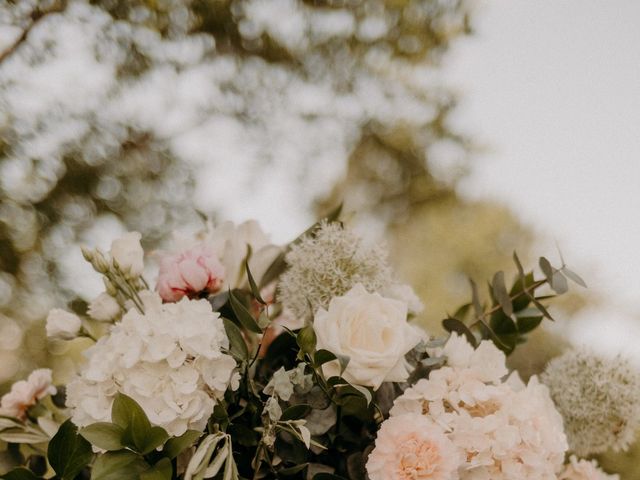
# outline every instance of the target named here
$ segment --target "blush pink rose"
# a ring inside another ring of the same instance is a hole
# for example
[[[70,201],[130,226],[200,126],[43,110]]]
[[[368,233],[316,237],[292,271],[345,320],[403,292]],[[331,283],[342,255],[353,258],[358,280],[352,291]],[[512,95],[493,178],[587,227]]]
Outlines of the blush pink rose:
[[[156,289],[164,301],[175,302],[185,296],[192,297],[202,292],[214,293],[220,290],[225,276],[225,269],[214,250],[209,246],[202,243],[179,253],[167,255],[161,258]]]

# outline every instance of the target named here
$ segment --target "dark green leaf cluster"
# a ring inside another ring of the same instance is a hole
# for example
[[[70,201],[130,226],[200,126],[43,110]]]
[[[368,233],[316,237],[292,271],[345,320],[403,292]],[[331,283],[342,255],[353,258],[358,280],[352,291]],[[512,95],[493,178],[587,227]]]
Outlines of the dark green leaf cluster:
[[[471,279],[472,301],[463,305],[453,314],[442,321],[443,327],[448,331],[464,335],[472,345],[476,346],[479,340],[490,339],[507,354],[511,353],[517,345],[526,341],[525,335],[537,328],[544,318],[554,320],[543,302],[568,291],[568,279],[585,288],[585,282],[564,264],[559,268],[554,268],[544,256],[539,259],[539,266],[545,278],[535,279],[533,271],[525,272],[520,260],[514,251],[513,257],[518,273],[510,288],[506,285],[504,272],[498,271],[488,285],[489,301],[488,306],[481,302],[477,286]],[[537,290],[546,285],[556,294],[538,294]]]

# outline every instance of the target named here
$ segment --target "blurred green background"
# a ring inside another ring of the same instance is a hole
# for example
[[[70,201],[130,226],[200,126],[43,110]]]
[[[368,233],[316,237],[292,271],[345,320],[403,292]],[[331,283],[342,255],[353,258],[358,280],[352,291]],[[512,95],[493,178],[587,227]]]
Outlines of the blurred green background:
[[[154,0],[33,1],[0,2],[0,274],[0,390],[38,366],[54,364],[58,382],[70,376],[79,360],[78,345],[46,345],[42,321],[51,307],[66,305],[78,311],[100,290],[79,258],[80,244],[105,245],[124,229],[141,231],[147,251],[160,247],[174,229],[196,229],[200,210],[216,219],[238,219],[250,211],[278,239],[290,238],[308,222],[343,202],[359,227],[388,242],[399,277],[413,285],[427,307],[420,320],[429,331],[438,332],[440,319],[469,298],[468,276],[481,283],[499,269],[512,273],[511,254],[516,248],[523,259],[533,260],[537,236],[503,205],[465,199],[455,190],[481,147],[453,127],[449,116],[456,111],[457,98],[438,71],[453,41],[473,33],[473,8],[463,0],[294,1]],[[537,372],[567,344],[549,331],[541,331],[511,361],[526,376]],[[625,472],[622,479],[639,479],[634,452],[603,458],[606,468]],[[587,299],[572,294],[558,306],[565,317],[583,307]],[[441,156],[450,160],[445,171],[432,167]]]

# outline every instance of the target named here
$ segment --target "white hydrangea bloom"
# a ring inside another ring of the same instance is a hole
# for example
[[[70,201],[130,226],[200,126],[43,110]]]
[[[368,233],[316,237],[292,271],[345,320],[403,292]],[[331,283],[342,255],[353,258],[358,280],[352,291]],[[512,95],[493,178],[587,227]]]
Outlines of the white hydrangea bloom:
[[[626,450],[634,439],[636,431],[640,428],[640,374],[625,360],[619,357],[611,359],[601,358],[588,349],[582,348],[569,351],[550,362],[540,379],[549,387],[553,400],[564,419],[565,427],[571,450],[580,456],[603,452],[610,448],[615,451]]]
[[[554,407],[547,388],[533,377],[527,386],[514,374],[503,382],[506,371],[504,354],[490,342],[485,341],[475,350],[460,336],[454,333],[446,345],[437,352],[447,357],[447,366],[431,372],[429,378],[420,380],[395,401],[390,415],[422,414],[438,425],[453,443],[465,453],[459,472],[461,480],[498,480],[503,479],[554,480],[563,463],[567,444],[561,417]]]
[[[327,308],[332,298],[344,295],[357,284],[361,284],[368,292],[375,292],[393,283],[385,249],[379,246],[366,246],[356,234],[336,223],[323,222],[313,235],[307,235],[298,243],[292,246],[290,251],[286,256],[286,261],[289,267],[281,277],[279,287],[279,298],[285,307],[291,310],[297,317],[308,318],[320,308]]]
[[[592,461],[582,459],[578,460],[573,454],[570,458],[570,462],[558,477],[558,480],[619,480],[619,475],[615,474],[610,475],[602,471],[595,460],[590,460]]]
[[[228,339],[218,313],[212,311],[208,301],[183,299],[179,302],[163,304],[159,296],[150,292],[142,292],[145,314],[133,309],[129,310],[111,331],[86,352],[88,360],[80,375],[67,386],[67,405],[71,408],[73,421],[78,427],[101,421],[109,421],[113,399],[118,391],[133,398],[144,410],[152,423],[163,427],[172,435],[180,435],[188,429],[203,430],[218,398],[222,396],[228,387],[237,388],[238,378],[234,359],[221,351],[228,348]]]

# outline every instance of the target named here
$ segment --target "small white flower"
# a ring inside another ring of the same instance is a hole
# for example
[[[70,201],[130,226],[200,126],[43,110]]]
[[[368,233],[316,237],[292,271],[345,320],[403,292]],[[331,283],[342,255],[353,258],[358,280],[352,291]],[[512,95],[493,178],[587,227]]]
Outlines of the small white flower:
[[[118,303],[113,297],[105,292],[103,292],[89,304],[87,312],[92,319],[99,321],[108,322],[117,318],[121,311],[120,305]]]
[[[47,337],[52,338],[67,340],[75,338],[81,330],[82,324],[81,320],[77,315],[58,308],[50,310],[46,322],[46,329]]]
[[[129,232],[112,242],[110,252],[111,257],[118,265],[123,272],[127,273],[133,277],[138,277],[143,273],[144,265],[144,252],[140,244],[141,234],[137,232]]]
[[[582,348],[571,350],[550,362],[540,379],[549,387],[553,399],[564,420],[565,428],[572,451],[581,456],[603,452],[610,448],[615,451],[626,450],[633,440],[640,426],[640,374],[625,359],[618,357],[610,359],[600,357],[590,350]]]
[[[337,355],[349,357],[349,362],[342,376],[349,382],[363,386],[370,386],[377,390],[383,381],[401,382],[407,379],[409,374],[409,366],[404,357],[421,339],[418,329],[407,323],[407,305],[400,301],[383,297],[376,293],[370,293],[361,285],[357,284],[346,295],[332,298],[327,311],[321,307],[315,315],[313,327],[317,337],[317,348],[327,350]],[[326,376],[340,375],[340,368],[338,361],[333,361],[322,366]]]
[[[32,372],[26,380],[22,380],[13,384],[9,393],[5,394],[0,401],[0,415],[10,416],[20,419],[24,419],[28,408],[36,404],[37,401],[48,395],[55,395],[57,391],[52,384],[52,371],[49,369],[37,369]]]
[[[424,305],[413,289],[410,285],[393,283],[382,290],[382,295],[388,298],[396,299],[402,301],[408,305],[408,309],[410,313],[415,314],[421,313],[424,309]]]
[[[558,476],[558,480],[619,480],[620,476],[616,474],[612,475],[607,474],[601,470],[595,460],[590,461],[582,459],[578,460],[573,454],[570,458],[570,462]]]

